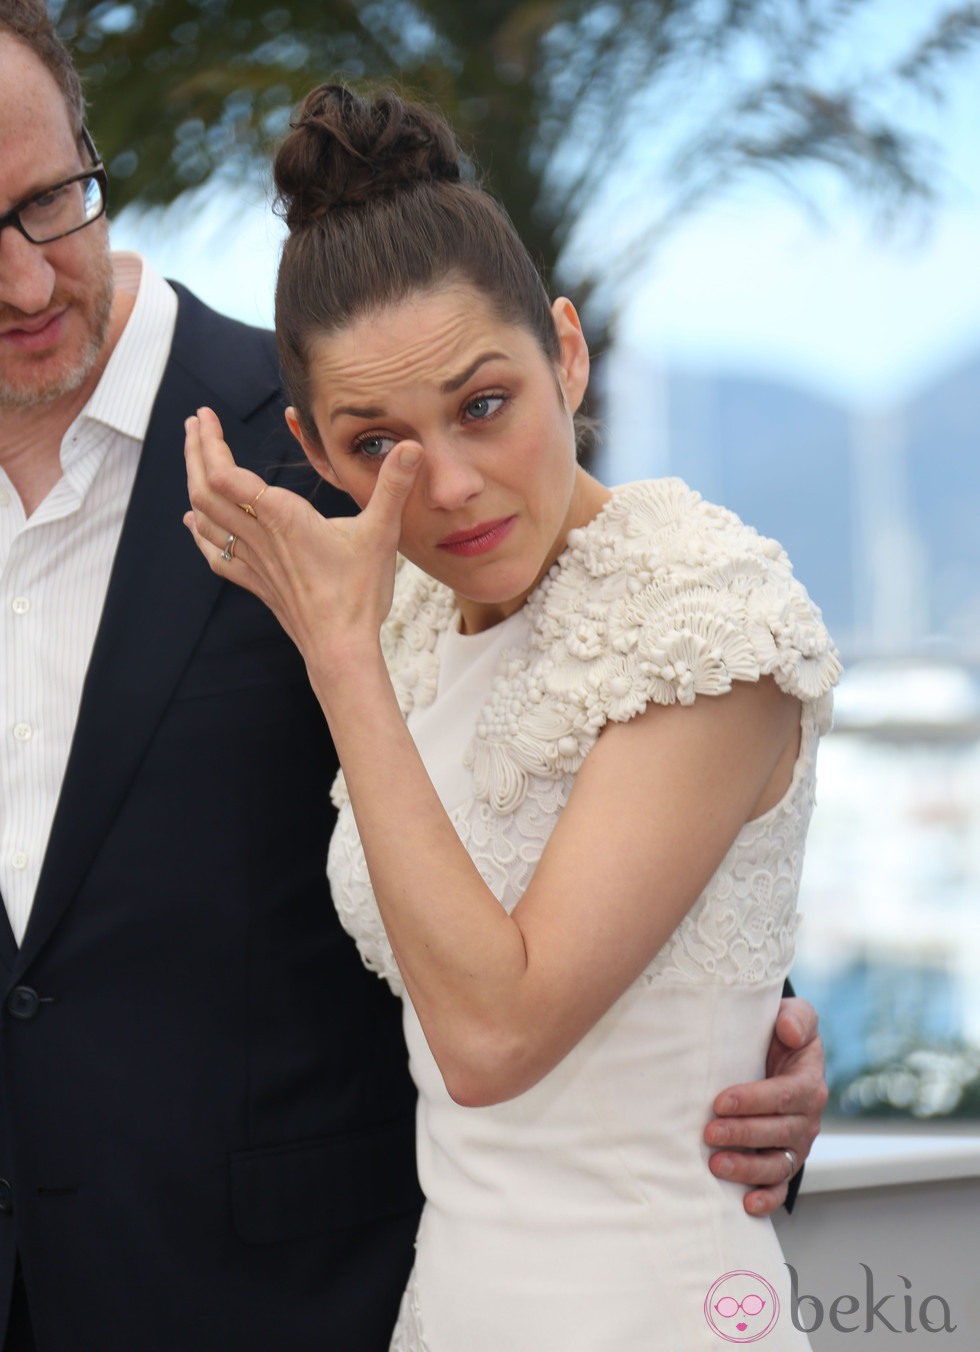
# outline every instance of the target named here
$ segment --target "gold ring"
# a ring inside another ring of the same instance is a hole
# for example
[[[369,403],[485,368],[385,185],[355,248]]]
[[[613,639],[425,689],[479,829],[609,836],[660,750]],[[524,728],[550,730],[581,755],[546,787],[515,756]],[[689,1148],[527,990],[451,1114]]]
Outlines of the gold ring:
[[[238,503],[239,508],[247,515],[253,518],[257,518],[257,514],[252,504],[248,503]]]

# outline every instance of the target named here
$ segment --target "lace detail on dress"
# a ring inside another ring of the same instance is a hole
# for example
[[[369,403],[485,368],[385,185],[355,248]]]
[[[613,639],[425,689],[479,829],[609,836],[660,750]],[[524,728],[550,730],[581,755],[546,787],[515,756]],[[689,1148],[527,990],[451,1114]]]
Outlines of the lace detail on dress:
[[[751,985],[781,980],[791,966],[801,917],[796,912],[806,835],[814,803],[816,749],[819,731],[810,708],[803,712],[801,748],[791,788],[778,805],[759,818],[746,824],[700,897],[685,916],[643,974],[645,982],[681,983],[707,980],[718,983]]]
[[[428,706],[435,697],[438,679],[439,665],[435,650],[438,637],[455,619],[456,609],[455,599],[451,591],[401,558],[396,579],[395,597],[391,611],[381,631],[382,650],[402,712],[407,717],[415,705]],[[331,798],[338,809],[349,800],[345,780],[340,770],[331,789]]]
[[[510,816],[503,820],[490,804],[478,798],[473,799],[465,808],[451,814],[453,824],[466,850],[488,887],[509,913],[525,893],[559,815],[564,807],[572,786],[572,778],[559,781],[533,780],[520,804]]]
[[[348,801],[340,806],[338,817],[329,845],[327,867],[335,909],[343,929],[354,939],[365,967],[387,981],[396,995],[404,994],[404,985],[385,931],[367,870],[366,862],[351,808]],[[341,782],[339,775],[335,790]]]
[[[563,781],[537,781],[512,817],[504,820],[487,804],[475,798],[449,816],[462,842],[491,892],[510,911],[525,891],[573,783],[570,778]],[[382,923],[350,804],[341,805],[329,849],[328,867],[335,907],[343,929],[355,940],[364,966],[387,981],[396,995],[404,994],[404,985]]]
[[[414,1267],[401,1301],[398,1317],[388,1352],[430,1352],[425,1340]]]

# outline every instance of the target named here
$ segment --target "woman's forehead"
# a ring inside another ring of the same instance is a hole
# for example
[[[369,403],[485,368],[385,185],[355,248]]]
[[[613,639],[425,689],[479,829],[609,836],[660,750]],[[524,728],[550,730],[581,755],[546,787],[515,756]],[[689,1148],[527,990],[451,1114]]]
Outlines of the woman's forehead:
[[[471,287],[458,286],[414,294],[398,303],[361,314],[345,328],[315,341],[310,352],[313,401],[329,414],[332,405],[348,403],[351,397],[380,396],[387,388],[396,391],[421,385],[447,391],[465,382],[470,366],[489,359],[511,360],[526,359],[530,337],[523,328],[501,321],[482,294]]]

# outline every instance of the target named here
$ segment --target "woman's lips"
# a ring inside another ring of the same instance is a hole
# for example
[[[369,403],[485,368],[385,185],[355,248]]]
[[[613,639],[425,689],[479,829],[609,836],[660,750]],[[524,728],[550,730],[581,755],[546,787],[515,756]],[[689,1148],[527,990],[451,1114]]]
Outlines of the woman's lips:
[[[478,555],[493,549],[509,534],[518,517],[512,516],[481,523],[469,528],[448,535],[438,542],[437,548],[455,555],[468,557]]]

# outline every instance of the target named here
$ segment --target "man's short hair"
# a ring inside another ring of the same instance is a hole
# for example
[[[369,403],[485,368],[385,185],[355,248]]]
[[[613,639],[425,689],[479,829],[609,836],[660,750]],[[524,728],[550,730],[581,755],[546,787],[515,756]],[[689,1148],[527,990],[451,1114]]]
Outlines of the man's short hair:
[[[0,34],[6,32],[23,43],[49,71],[63,95],[73,131],[79,138],[84,123],[85,101],[80,79],[70,52],[58,34],[44,0],[2,0],[0,7]]]

